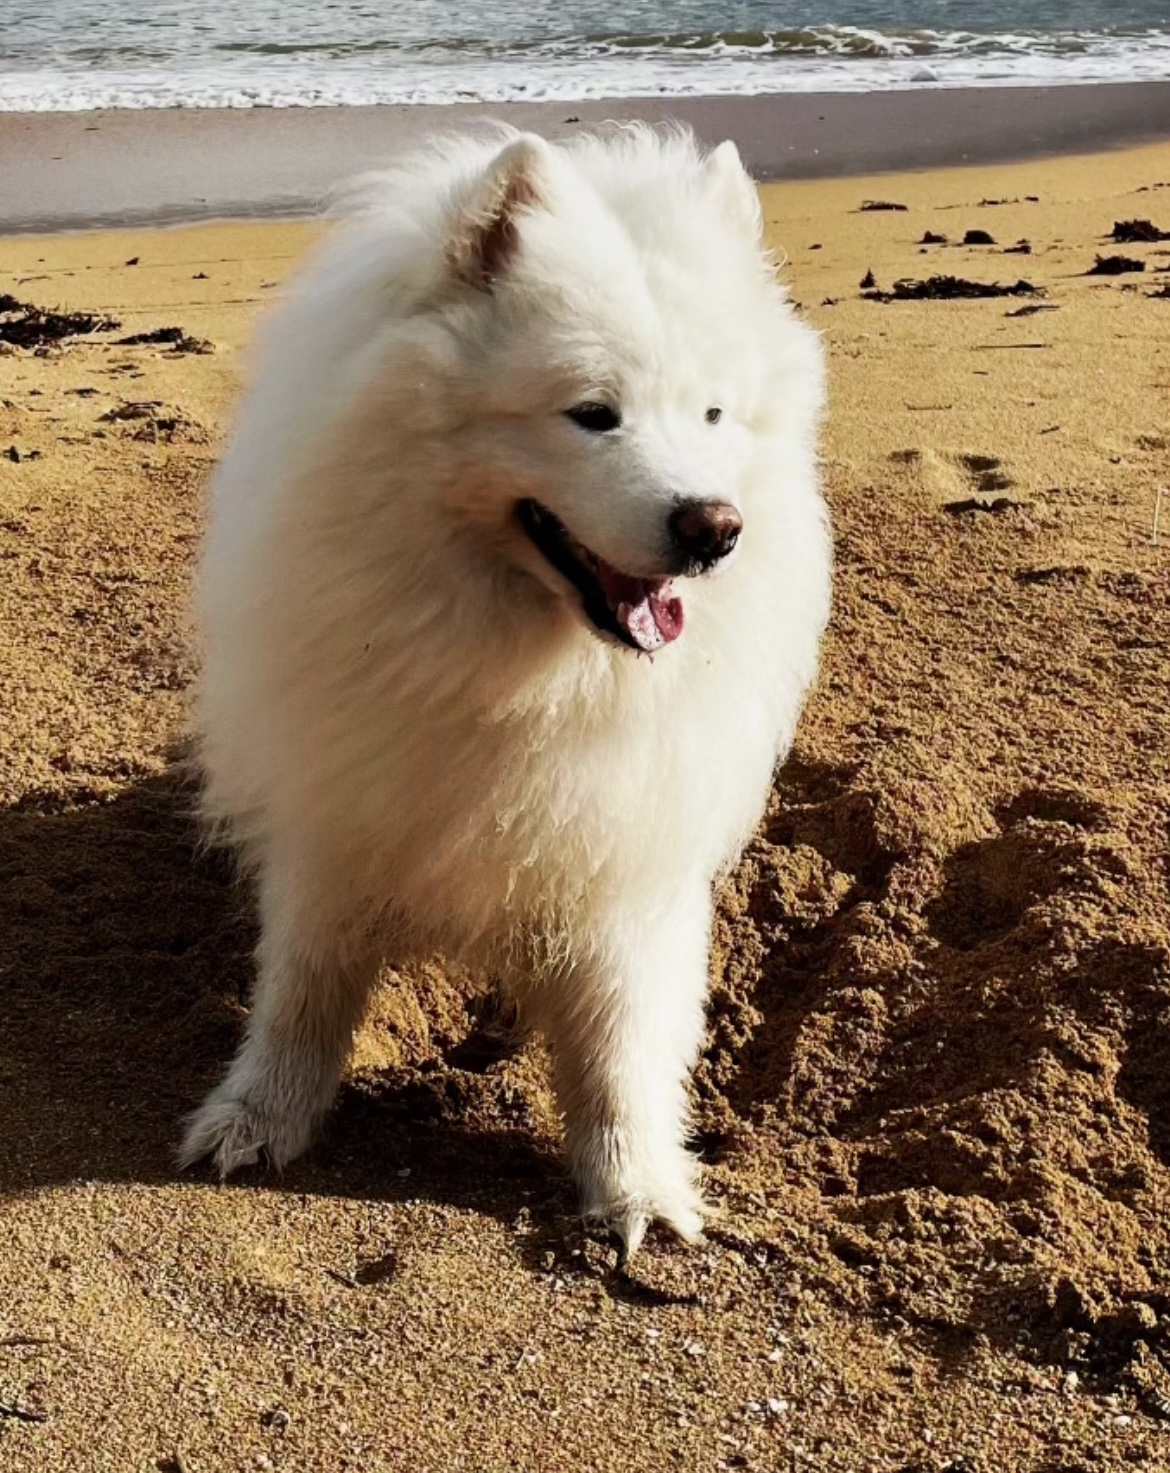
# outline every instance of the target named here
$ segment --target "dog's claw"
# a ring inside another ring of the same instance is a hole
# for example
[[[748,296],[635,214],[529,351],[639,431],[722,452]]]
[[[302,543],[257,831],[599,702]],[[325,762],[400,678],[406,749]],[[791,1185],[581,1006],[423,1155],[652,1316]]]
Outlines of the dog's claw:
[[[650,1220],[646,1214],[636,1209],[629,1209],[625,1215],[610,1224],[611,1235],[616,1239],[617,1249],[615,1268],[618,1273],[624,1273],[632,1256],[637,1252],[643,1241]]]

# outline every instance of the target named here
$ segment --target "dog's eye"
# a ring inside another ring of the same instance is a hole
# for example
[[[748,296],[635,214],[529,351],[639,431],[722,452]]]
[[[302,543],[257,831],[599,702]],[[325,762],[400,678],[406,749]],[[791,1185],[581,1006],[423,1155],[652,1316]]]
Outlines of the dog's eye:
[[[621,417],[618,411],[609,405],[597,402],[585,402],[571,408],[564,413],[581,428],[594,433],[606,433],[618,429],[621,424]]]
[[[705,414],[705,419],[708,424],[718,424],[723,416],[723,410],[721,406],[716,405],[708,408]]]

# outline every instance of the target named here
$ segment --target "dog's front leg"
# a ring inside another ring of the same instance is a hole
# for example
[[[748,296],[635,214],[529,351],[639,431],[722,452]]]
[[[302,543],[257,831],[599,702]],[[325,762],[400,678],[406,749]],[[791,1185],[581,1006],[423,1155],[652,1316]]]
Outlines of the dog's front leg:
[[[210,1155],[223,1176],[264,1156],[278,1169],[303,1153],[334,1098],[344,1063],[377,971],[378,953],[324,911],[321,902],[327,886],[309,890],[284,869],[269,864],[261,873],[259,891],[261,928],[252,1011],[243,1043],[226,1076],[189,1121],[179,1157],[183,1166]]]
[[[586,1218],[606,1224],[621,1239],[624,1257],[636,1250],[650,1221],[661,1220],[686,1240],[701,1233],[703,1203],[696,1186],[697,1163],[685,1148],[688,1113],[687,1083],[703,1034],[711,902],[706,888],[683,904],[653,918],[633,914],[611,919],[603,940],[571,968],[546,997],[550,1014],[541,1021],[550,1038],[558,1096],[565,1120],[567,1149]]]

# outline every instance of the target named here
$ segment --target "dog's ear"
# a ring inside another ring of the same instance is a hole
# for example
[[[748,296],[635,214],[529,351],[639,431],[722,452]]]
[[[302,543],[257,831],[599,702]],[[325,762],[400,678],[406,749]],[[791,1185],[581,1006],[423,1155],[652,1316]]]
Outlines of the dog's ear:
[[[464,206],[449,246],[449,258],[458,278],[489,292],[514,259],[520,247],[520,224],[524,214],[546,203],[551,150],[544,140],[535,135],[522,135],[498,154]]]
[[[729,140],[720,144],[706,159],[705,169],[708,180],[726,214],[757,240],[761,235],[763,223],[757,190],[742,161],[736,145]]]

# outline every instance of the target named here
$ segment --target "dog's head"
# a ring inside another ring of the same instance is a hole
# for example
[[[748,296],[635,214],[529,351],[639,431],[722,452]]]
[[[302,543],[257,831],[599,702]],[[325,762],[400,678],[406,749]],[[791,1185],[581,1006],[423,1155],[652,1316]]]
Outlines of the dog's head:
[[[451,284],[443,316],[448,339],[449,445],[456,461],[451,505],[493,549],[551,591],[597,632],[634,650],[653,651],[678,638],[698,579],[731,567],[761,512],[760,460],[787,430],[808,440],[820,405],[820,355],[814,336],[791,314],[762,245],[758,196],[730,143],[703,157],[688,136],[658,136],[643,129],[556,148],[533,136],[518,136],[451,190],[444,266]]]

